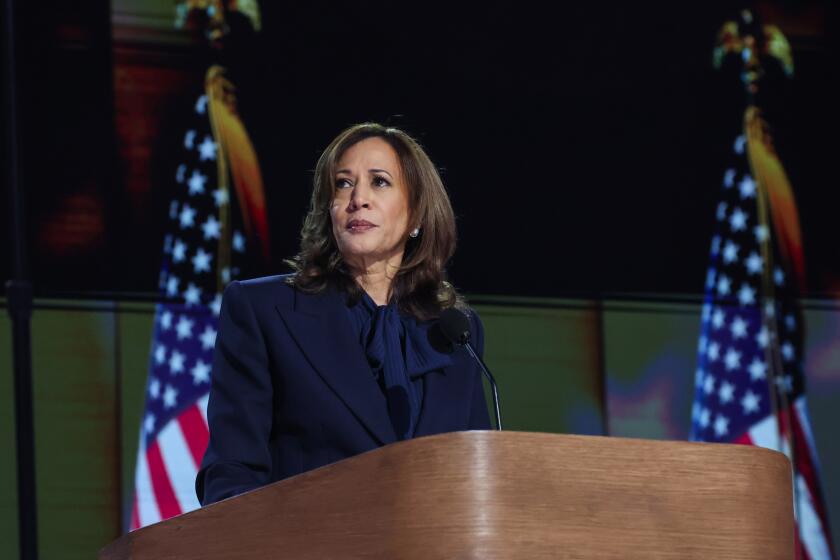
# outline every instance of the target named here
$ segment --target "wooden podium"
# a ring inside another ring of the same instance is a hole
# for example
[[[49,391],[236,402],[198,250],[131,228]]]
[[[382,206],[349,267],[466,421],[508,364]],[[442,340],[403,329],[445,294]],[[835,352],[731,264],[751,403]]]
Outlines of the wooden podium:
[[[130,533],[105,547],[98,557],[103,560],[190,559],[461,558],[762,559],[792,559],[794,555],[794,527],[791,470],[787,457],[777,452],[747,446],[511,432],[472,431],[425,437],[397,443],[306,473]]]

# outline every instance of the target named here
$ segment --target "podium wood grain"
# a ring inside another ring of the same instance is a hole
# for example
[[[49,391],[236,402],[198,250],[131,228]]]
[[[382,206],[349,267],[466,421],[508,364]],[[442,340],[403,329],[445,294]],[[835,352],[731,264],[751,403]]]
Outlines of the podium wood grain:
[[[396,443],[265,487],[125,535],[101,551],[100,560],[146,559],[389,558],[481,558],[762,559],[793,559],[794,536],[790,462],[780,453],[747,446],[511,432],[459,432]]]

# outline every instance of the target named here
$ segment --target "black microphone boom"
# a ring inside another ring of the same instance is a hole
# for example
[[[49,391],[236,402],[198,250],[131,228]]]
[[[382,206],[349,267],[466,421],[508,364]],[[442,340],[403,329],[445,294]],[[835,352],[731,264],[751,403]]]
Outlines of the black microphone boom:
[[[440,328],[447,340],[454,344],[464,346],[470,355],[476,360],[480,367],[483,374],[489,382],[492,390],[497,431],[502,429],[499,401],[497,386],[494,378],[480,356],[479,356],[470,343],[470,324],[469,320],[463,312],[454,308],[450,308],[443,311],[440,318]]]

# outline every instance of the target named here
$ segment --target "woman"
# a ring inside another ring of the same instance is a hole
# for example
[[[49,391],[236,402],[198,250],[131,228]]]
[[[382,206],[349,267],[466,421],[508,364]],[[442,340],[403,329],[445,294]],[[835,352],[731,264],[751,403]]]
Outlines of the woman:
[[[296,274],[231,283],[225,291],[216,346],[208,414],[210,441],[195,483],[198,497],[204,505],[400,440],[437,433],[491,427],[478,368],[463,349],[445,349],[436,343],[436,318],[444,308],[464,305],[445,277],[444,266],[455,250],[454,214],[437,171],[420,146],[403,131],[374,124],[361,124],[343,131],[323,153],[316,166],[310,210],[302,228],[301,251],[292,262]],[[470,311],[473,343],[479,353],[483,350],[483,328],[477,316]]]

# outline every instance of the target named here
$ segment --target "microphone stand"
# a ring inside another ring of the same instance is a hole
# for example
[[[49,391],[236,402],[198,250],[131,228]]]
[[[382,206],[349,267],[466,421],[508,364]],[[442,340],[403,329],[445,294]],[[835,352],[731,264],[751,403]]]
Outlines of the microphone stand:
[[[492,390],[496,425],[496,430],[501,431],[502,429],[502,425],[500,415],[499,397],[498,394],[497,385],[494,378],[479,355],[475,351],[471,344],[467,340],[463,345],[480,366],[482,372],[489,382]]]

